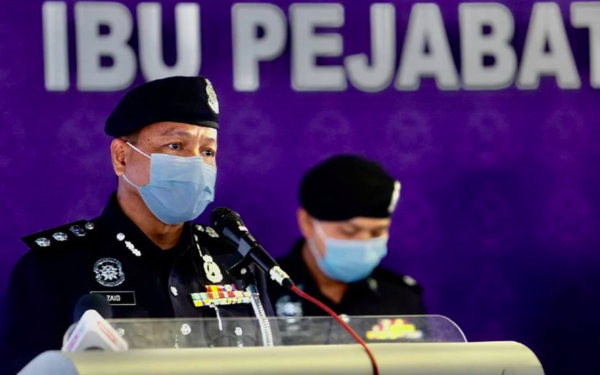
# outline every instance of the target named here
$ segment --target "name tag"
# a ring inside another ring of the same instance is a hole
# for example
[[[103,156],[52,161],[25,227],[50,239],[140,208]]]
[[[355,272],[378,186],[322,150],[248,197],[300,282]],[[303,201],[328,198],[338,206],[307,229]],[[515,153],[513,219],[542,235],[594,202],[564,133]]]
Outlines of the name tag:
[[[109,303],[110,305],[123,306],[135,306],[136,302],[135,291],[91,291],[90,294],[96,294],[103,295]]]

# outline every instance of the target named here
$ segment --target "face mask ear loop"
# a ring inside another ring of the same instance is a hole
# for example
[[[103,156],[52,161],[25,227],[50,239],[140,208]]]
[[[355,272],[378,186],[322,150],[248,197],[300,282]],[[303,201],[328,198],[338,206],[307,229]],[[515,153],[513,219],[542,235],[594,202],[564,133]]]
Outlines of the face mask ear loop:
[[[323,229],[321,224],[318,220],[314,219],[311,221],[313,222],[313,226],[315,229],[315,231],[320,238],[324,241],[328,239],[328,238]]]
[[[325,256],[320,254],[317,248],[316,242],[315,242],[314,238],[310,238],[308,239],[307,240],[307,244],[314,258],[318,260],[319,259],[321,259]],[[313,227],[315,230],[316,235],[321,238],[321,239],[325,244],[327,238],[322,228],[320,223],[316,219],[312,219]],[[327,251],[326,247],[324,251]]]
[[[150,159],[152,158],[140,150],[136,147],[131,144],[130,142],[126,141],[126,144],[130,146],[130,147],[144,156]],[[138,189],[139,189],[139,186],[135,184],[131,181],[128,178],[124,173],[123,176],[123,177],[125,181],[134,187]]]
[[[322,259],[323,257],[318,251],[318,250],[314,241],[312,238],[308,238],[310,239],[307,239],[307,245],[313,257],[316,260]]]
[[[131,143],[127,141],[126,143],[133,149],[146,157],[150,159],[151,159],[151,156],[148,155],[140,150],[136,147],[131,144]]]
[[[132,186],[138,189],[139,189],[139,186],[138,186],[128,179],[128,178],[124,173],[123,175],[123,179]]]

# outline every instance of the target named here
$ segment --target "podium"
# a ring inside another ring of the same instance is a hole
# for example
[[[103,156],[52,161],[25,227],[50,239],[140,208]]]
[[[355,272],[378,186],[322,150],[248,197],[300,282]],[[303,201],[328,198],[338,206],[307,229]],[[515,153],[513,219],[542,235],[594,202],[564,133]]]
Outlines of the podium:
[[[336,321],[328,317],[286,317],[268,319],[273,332],[274,346],[265,347],[257,320],[252,318],[143,320],[115,320],[109,321],[129,344],[130,350],[125,352],[98,352],[66,353],[51,351],[41,354],[21,371],[20,375],[105,375],[109,374],[132,375],[142,374],[153,375],[163,374],[176,375],[207,374],[223,375],[326,374],[368,375],[373,373],[367,354]],[[455,323],[442,316],[411,316],[387,317],[344,317],[345,321],[365,340],[373,352],[378,363],[380,374],[425,375],[544,375],[542,366],[533,352],[523,345],[515,342],[467,342],[463,333]]]

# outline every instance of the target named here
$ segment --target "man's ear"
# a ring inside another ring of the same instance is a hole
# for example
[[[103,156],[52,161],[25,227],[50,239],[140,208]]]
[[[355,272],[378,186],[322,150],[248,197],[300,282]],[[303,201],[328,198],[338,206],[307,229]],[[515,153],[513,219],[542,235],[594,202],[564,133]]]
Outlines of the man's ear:
[[[305,209],[299,208],[297,212],[297,216],[298,226],[304,238],[312,238],[314,230],[313,222],[312,218]]]
[[[111,160],[115,174],[119,177],[125,173],[126,161],[129,152],[129,148],[124,140],[115,137],[111,143],[110,149],[111,151]]]

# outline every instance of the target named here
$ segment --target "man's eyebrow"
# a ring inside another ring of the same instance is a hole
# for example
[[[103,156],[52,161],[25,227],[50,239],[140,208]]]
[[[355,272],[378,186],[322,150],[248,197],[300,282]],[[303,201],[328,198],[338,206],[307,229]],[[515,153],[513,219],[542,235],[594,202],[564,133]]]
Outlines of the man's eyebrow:
[[[186,131],[173,128],[172,128],[163,132],[160,136],[179,136],[188,137],[188,138],[192,136],[189,132]]]
[[[372,230],[384,230],[389,228],[389,225],[383,224],[379,226],[373,228]]]
[[[352,231],[353,230],[359,230],[363,229],[362,227],[358,225],[351,222],[346,223],[348,224]]]
[[[216,143],[216,138],[209,136],[204,135],[203,134],[202,139],[208,141],[208,143]]]
[[[389,226],[385,224],[379,225],[372,228],[366,228],[360,225],[352,223],[348,223],[352,228],[354,230],[366,230],[370,231],[379,230],[384,230],[389,228]]]

